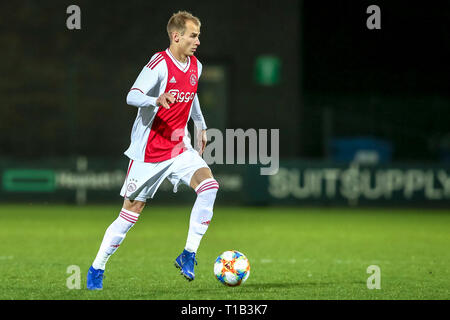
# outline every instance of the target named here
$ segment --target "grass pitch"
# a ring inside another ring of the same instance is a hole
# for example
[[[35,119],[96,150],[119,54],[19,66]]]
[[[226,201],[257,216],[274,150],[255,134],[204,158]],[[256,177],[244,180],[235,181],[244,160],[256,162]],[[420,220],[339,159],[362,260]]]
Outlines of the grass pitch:
[[[174,258],[182,251],[186,240],[190,207],[154,207],[149,204],[116,253],[110,258],[105,273],[104,290],[93,292],[86,290],[86,273],[97,252],[105,230],[118,215],[121,206],[100,206],[6,205],[0,206],[0,299],[122,299],[172,300],[177,299],[212,300],[372,299],[450,299],[450,210],[350,209],[260,208],[244,208],[216,207],[214,217],[198,251],[195,282],[187,282],[173,265]],[[239,287],[225,287],[213,277],[213,262],[221,252],[234,248],[244,253],[250,260],[251,274],[246,283]],[[367,289],[367,268],[371,265],[378,265],[381,271],[381,289]],[[81,268],[81,289],[69,289],[66,282],[71,275],[66,272],[72,264]]]

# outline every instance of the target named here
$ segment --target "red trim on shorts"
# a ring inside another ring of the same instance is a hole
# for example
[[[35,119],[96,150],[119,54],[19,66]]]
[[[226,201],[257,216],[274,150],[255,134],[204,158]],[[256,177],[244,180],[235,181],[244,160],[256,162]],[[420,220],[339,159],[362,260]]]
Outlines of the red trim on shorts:
[[[131,167],[133,164],[134,160],[131,160],[127,173],[126,178],[128,178],[129,173],[131,169]]]
[[[129,163],[129,168],[128,168],[126,176],[125,181],[126,182],[130,171],[133,164],[134,160],[131,160],[130,165]],[[125,190],[124,199],[126,199],[127,189],[127,185],[126,183]]]

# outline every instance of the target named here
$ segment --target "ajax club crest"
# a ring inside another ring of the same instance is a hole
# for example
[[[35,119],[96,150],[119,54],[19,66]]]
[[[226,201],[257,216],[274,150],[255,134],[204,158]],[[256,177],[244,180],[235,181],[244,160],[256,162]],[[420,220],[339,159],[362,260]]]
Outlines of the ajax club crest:
[[[190,79],[190,84],[193,86],[195,86],[197,82],[197,78],[195,74],[191,74]]]
[[[136,185],[133,183],[129,183],[127,187],[127,191],[130,192],[134,192],[136,189]]]
[[[134,183],[137,183],[137,180],[133,179],[130,179],[130,181],[127,186],[127,191],[130,192],[134,192],[137,188],[136,184]]]

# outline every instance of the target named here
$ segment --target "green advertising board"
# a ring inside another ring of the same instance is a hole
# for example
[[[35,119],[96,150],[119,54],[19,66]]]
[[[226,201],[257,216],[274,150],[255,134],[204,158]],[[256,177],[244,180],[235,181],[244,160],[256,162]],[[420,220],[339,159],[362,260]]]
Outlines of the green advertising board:
[[[246,181],[249,185],[244,189],[248,191],[247,200],[254,204],[329,205],[347,205],[351,206],[366,205],[401,205],[450,206],[450,166],[439,165],[395,164],[387,165],[365,166],[346,164],[337,164],[321,162],[307,162],[296,160],[292,161],[281,161],[278,174],[270,176],[263,176],[257,175],[257,168],[251,168],[253,179]]]

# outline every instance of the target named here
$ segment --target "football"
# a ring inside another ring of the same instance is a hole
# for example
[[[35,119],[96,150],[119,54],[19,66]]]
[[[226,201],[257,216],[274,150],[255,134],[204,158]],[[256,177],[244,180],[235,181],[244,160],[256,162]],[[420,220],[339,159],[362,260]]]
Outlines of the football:
[[[214,265],[214,273],[216,278],[223,284],[227,286],[238,286],[245,282],[248,278],[250,274],[250,265],[249,261],[246,256],[242,253],[238,251],[234,250],[224,251],[221,255],[220,254],[217,258]]]

